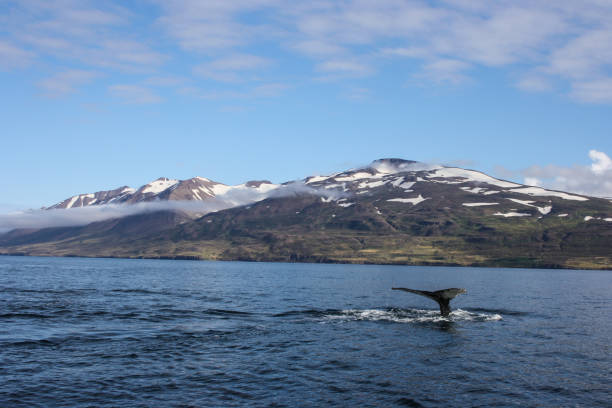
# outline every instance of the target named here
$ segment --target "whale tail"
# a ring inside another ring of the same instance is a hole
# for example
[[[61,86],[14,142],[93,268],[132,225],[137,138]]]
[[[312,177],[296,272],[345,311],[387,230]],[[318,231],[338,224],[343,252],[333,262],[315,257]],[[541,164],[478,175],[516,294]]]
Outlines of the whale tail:
[[[440,308],[440,312],[442,316],[448,316],[451,311],[450,304],[450,300],[461,294],[467,293],[466,289],[458,288],[450,288],[431,292],[429,291],[424,291],[405,288],[392,288],[392,290],[399,290],[408,292],[416,294],[427,297],[437,302]]]

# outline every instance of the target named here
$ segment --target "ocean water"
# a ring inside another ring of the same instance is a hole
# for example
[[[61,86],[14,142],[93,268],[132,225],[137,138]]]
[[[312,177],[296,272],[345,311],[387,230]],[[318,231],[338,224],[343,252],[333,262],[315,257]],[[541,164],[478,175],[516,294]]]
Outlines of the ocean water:
[[[590,271],[255,263],[16,257],[0,257],[0,407],[200,407],[253,406],[257,407],[378,406],[438,407],[459,406],[609,407],[612,403],[612,303],[612,272]],[[452,301],[453,312],[449,318],[440,317],[435,302],[412,294],[390,290],[394,285],[429,290],[461,286],[469,291]]]

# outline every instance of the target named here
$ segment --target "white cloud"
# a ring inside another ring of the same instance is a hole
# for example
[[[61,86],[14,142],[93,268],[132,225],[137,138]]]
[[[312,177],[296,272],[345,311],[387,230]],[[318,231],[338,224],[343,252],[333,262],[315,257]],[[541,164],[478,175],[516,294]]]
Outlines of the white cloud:
[[[591,166],[591,170],[597,175],[601,175],[612,170],[612,160],[606,153],[595,150],[589,150],[589,156],[593,162]]]
[[[428,63],[423,66],[421,73],[417,74],[418,77],[426,78],[434,82],[441,83],[446,83],[457,84],[463,82],[468,79],[467,75],[464,72],[470,68],[470,64],[458,60],[448,59],[440,59]]]
[[[33,57],[33,54],[30,52],[17,47],[14,45],[6,41],[0,40],[0,68],[9,69],[20,67],[28,65]]]
[[[570,91],[570,96],[579,101],[590,103],[608,103],[612,102],[612,77],[608,78],[585,81],[581,81],[573,83],[571,93]]]
[[[243,14],[278,4],[283,2],[271,0],[235,0],[231,1],[219,0],[202,1],[198,0],[162,0],[158,2],[164,13],[158,20],[158,24],[173,38],[177,40],[179,45],[185,50],[202,52],[228,49],[235,46],[251,42],[267,29],[262,25],[248,24],[240,20]]]
[[[163,76],[154,76],[146,78],[143,82],[147,85],[153,86],[168,87],[180,86],[187,82],[186,78],[176,76],[172,75],[167,75]]]
[[[419,59],[427,58],[431,58],[432,54],[428,50],[424,48],[414,47],[399,47],[397,48],[384,48],[380,50],[381,55],[389,57],[405,57]]]
[[[321,62],[316,65],[316,70],[328,75],[320,79],[334,79],[350,77],[361,77],[369,75],[373,72],[373,68],[367,64],[356,59],[332,59]]]
[[[23,44],[40,56],[51,56],[62,61],[62,65],[66,66],[68,62],[75,62],[99,68],[107,68],[138,72],[145,71],[164,62],[166,58],[163,54],[154,50],[144,42],[138,40],[132,12],[110,2],[95,2],[88,0],[79,1],[73,0],[24,0],[8,2],[12,5],[11,13],[4,21],[0,21],[15,43]]]
[[[49,78],[42,80],[38,84],[45,92],[45,94],[52,97],[59,96],[75,92],[77,87],[88,83],[100,75],[99,73],[91,71],[77,70],[69,70],[57,74]]]
[[[535,177],[525,177],[524,180],[524,184],[530,186],[541,186],[542,184],[541,180]]]
[[[326,41],[323,39],[314,39],[310,40],[299,41],[291,47],[299,52],[306,55],[314,57],[319,57],[336,56],[342,54],[346,52],[345,48],[333,43]]]
[[[197,98],[213,100],[234,99],[255,99],[275,97],[280,95],[291,86],[283,83],[263,83],[263,84],[241,90],[222,90],[204,91],[195,87],[184,87],[179,90],[182,94]]]
[[[600,197],[612,197],[612,160],[606,153],[595,150],[590,150],[589,156],[593,162],[590,166],[577,165],[570,167],[557,166],[553,165],[543,166],[533,166],[521,171],[525,184],[534,185],[552,189]]]
[[[472,74],[482,68],[507,70],[510,78],[519,78],[516,87],[528,91],[550,91],[567,88],[575,101],[591,103],[612,103],[612,2],[605,0],[441,0],[435,1],[413,0],[318,0],[307,2],[287,0],[148,0],[157,6],[140,15],[118,1],[98,2],[91,0],[7,0],[9,13],[0,17],[3,34],[0,44],[0,64],[7,68],[19,67],[45,56],[52,56],[67,70],[73,61],[103,71],[117,70],[146,75],[168,76],[168,72],[158,72],[172,56],[211,60],[194,68],[193,74],[225,82],[260,81],[259,77],[248,72],[263,72],[272,65],[271,61],[251,54],[263,49],[284,67],[283,57],[306,65],[311,76],[327,79],[355,79],[374,75],[407,58],[413,59],[400,83],[414,77],[437,83],[455,84],[471,78]]]
[[[41,228],[85,225],[90,223],[143,213],[166,210],[201,211],[209,211],[214,210],[213,206],[207,206],[194,202],[154,202],[140,203],[133,205],[112,205],[114,204],[65,209],[37,210],[19,211],[0,215],[0,233],[20,228],[31,228],[36,229]]]
[[[463,59],[487,66],[499,66],[511,64],[520,61],[539,59],[541,46],[547,46],[552,37],[563,32],[565,28],[563,19],[555,13],[534,7],[520,7],[491,8],[485,15],[479,14],[464,13],[451,19],[449,27],[433,37],[431,44],[437,53],[448,53],[452,55],[463,56]]]
[[[121,99],[126,103],[133,104],[144,104],[157,103],[162,101],[162,98],[149,88],[143,86],[126,84],[116,84],[118,85],[113,85],[108,88],[110,93],[114,96]]]
[[[540,92],[549,91],[553,89],[550,79],[542,75],[538,75],[528,74],[519,80],[516,84],[518,88],[526,91],[535,92]]]
[[[245,76],[245,72],[256,70],[271,65],[272,61],[266,58],[254,55],[246,54],[232,54],[216,60],[196,66],[193,71],[197,75],[219,81],[228,82],[240,82],[246,80]]]
[[[423,70],[412,74],[434,82],[458,83],[468,78],[467,68],[480,66],[510,68],[521,78],[516,87],[529,91],[550,91],[555,89],[551,83],[560,78],[569,82],[574,99],[585,102],[611,102],[606,82],[612,78],[610,71],[612,50],[609,46],[612,15],[612,3],[594,0],[581,2],[564,1],[522,0],[481,1],[449,0],[435,4],[418,1],[381,0],[376,2],[356,1],[336,2],[321,0],[310,6],[287,8],[297,28],[295,49],[314,59],[317,71],[328,64],[329,55],[317,50],[342,50],[342,60],[363,59],[361,49],[365,46],[379,48],[378,54],[387,58],[383,63],[391,64],[396,58],[410,58],[422,61]],[[466,65],[462,67],[444,66],[441,61],[459,61]],[[360,71],[355,67],[354,71],[363,76],[376,73],[371,67]],[[597,74],[596,82],[584,82],[587,74]]]
[[[573,79],[583,79],[604,74],[606,66],[612,65],[612,47],[609,46],[612,42],[612,28],[598,29],[588,31],[577,37],[571,40],[566,44],[552,53],[548,69],[552,72]]]
[[[345,98],[355,101],[362,101],[367,99],[370,95],[370,91],[368,88],[354,87],[348,90],[345,94]]]
[[[279,95],[289,88],[289,86],[285,84],[281,83],[269,83],[254,87],[251,91],[251,96],[255,98],[261,98],[274,97]]]

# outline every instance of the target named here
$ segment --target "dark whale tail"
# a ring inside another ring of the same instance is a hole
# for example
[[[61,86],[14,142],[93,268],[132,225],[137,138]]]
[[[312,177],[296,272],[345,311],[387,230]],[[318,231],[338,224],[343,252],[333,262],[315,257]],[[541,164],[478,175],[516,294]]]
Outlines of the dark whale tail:
[[[450,288],[432,292],[428,291],[424,291],[405,288],[392,288],[392,290],[400,290],[416,294],[427,297],[434,300],[438,303],[440,307],[440,311],[442,316],[448,316],[451,311],[450,304],[450,300],[461,294],[468,292],[464,289],[460,288]]]

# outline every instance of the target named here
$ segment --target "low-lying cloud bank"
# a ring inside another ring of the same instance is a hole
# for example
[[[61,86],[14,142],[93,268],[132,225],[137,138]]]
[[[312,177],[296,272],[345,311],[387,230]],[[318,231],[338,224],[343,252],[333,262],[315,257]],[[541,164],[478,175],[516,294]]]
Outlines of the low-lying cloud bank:
[[[64,209],[38,210],[30,210],[0,215],[0,233],[22,228],[31,229],[54,227],[80,226],[99,221],[133,215],[141,213],[152,212],[171,209],[176,210],[182,209],[186,207],[190,207],[194,209],[190,202],[148,202],[131,205],[111,204],[78,208]]]
[[[200,216],[209,213],[233,207],[254,203],[267,198],[285,197],[300,194],[312,194],[324,197],[338,198],[338,192],[313,188],[301,183],[289,183],[266,193],[255,190],[242,190],[232,191],[214,199],[203,201],[162,201],[144,202],[133,204],[108,204],[66,209],[36,210],[21,211],[4,214],[0,214],[0,234],[16,229],[36,229],[52,227],[82,226],[90,223],[139,214],[168,210],[181,211]]]

